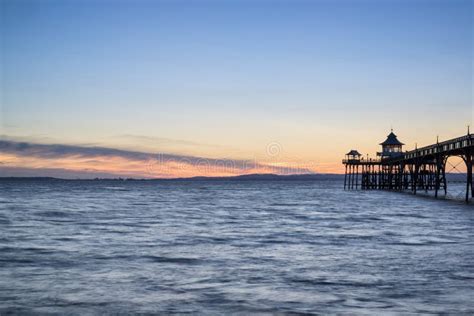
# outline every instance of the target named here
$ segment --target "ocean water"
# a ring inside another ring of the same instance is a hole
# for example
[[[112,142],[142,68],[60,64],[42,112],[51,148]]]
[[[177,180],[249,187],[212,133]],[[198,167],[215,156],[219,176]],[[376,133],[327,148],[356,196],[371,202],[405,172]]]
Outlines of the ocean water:
[[[439,314],[472,315],[474,311],[474,207],[453,201],[441,201],[407,194],[375,191],[342,191],[342,181],[173,181],[169,182],[87,181],[0,181],[0,314],[141,314],[184,313],[213,315],[266,313],[365,314]]]

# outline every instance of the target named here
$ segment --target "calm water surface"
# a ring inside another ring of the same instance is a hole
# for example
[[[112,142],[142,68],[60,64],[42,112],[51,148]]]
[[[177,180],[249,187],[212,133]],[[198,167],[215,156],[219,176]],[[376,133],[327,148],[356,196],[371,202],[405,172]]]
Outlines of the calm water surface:
[[[460,203],[386,192],[343,192],[339,181],[214,181],[191,182],[35,181],[0,181],[0,314],[51,313],[59,314],[198,313],[203,314],[260,313],[373,314],[447,313],[458,314],[474,314],[474,207]]]

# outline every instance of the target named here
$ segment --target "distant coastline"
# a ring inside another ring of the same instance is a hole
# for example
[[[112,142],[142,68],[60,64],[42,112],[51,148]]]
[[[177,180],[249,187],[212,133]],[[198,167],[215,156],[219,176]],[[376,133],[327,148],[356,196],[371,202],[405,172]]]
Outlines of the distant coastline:
[[[200,176],[185,178],[123,178],[119,177],[115,178],[75,178],[75,179],[51,177],[0,177],[0,181],[145,181],[149,182],[158,181],[210,181],[208,180],[217,181],[293,181],[336,180],[342,179],[345,176],[341,174],[308,174],[288,175],[266,174],[250,174],[246,175],[231,176],[219,177],[212,177]]]

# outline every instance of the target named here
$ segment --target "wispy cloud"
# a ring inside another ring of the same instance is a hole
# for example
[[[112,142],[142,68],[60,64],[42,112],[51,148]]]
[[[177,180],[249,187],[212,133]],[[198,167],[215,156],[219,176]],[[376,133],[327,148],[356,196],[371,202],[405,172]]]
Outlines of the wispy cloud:
[[[124,134],[120,135],[114,136],[114,138],[118,138],[121,140],[128,140],[144,142],[156,144],[158,145],[163,144],[183,145],[185,146],[206,147],[219,148],[224,146],[219,145],[197,142],[186,140],[170,138],[160,137],[149,136],[129,134]]]

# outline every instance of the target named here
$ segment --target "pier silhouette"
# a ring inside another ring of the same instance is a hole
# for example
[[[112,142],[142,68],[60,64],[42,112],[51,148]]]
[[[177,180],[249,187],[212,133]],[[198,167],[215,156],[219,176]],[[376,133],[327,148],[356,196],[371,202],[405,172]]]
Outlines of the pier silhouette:
[[[468,126],[467,135],[440,142],[420,148],[403,152],[403,143],[399,141],[397,137],[392,130],[385,141],[381,143],[382,151],[377,153],[377,158],[364,158],[358,151],[353,149],[346,154],[346,158],[342,161],[345,166],[344,189],[380,190],[409,191],[416,195],[418,191],[434,191],[434,195],[437,199],[440,192],[447,194],[446,166],[448,158],[455,156],[461,157],[466,166],[465,186],[466,184],[465,199],[467,204],[470,197],[474,197],[473,179],[472,175],[474,148],[473,138]]]

